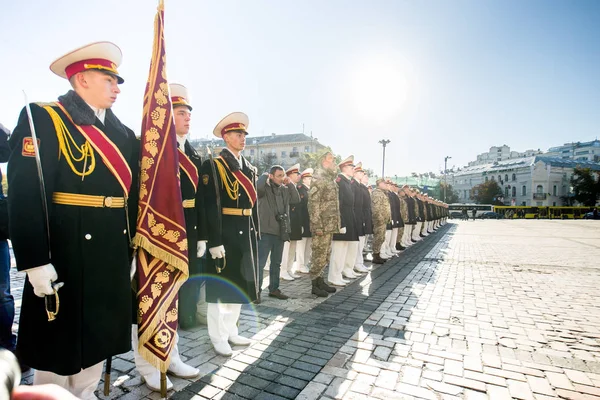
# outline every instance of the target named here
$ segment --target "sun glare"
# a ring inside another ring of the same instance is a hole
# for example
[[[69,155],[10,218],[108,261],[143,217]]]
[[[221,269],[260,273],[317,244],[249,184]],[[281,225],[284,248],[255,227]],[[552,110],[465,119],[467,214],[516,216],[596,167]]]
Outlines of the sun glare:
[[[352,99],[357,113],[364,118],[374,123],[381,124],[387,123],[392,119],[398,117],[408,97],[408,85],[405,75],[399,66],[395,65],[389,61],[370,61],[358,67],[354,72],[350,86],[352,91]]]

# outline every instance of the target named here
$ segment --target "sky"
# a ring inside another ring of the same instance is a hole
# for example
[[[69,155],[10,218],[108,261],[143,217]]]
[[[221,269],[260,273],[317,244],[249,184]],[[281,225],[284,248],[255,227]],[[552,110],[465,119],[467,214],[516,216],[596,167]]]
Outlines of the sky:
[[[386,149],[386,175],[404,175],[412,172],[441,171],[448,155],[448,168],[463,166],[493,146],[506,144],[516,151],[547,148],[572,141],[589,141],[600,134],[600,2],[579,0],[389,0],[350,1],[330,0],[277,1],[273,0],[165,0],[167,70],[168,80],[188,86],[193,109],[191,139],[211,137],[216,122],[233,110],[248,113],[250,136],[306,132],[344,157],[351,154],[366,167],[380,173],[382,161],[381,139],[391,140]],[[0,122],[12,130],[24,103],[22,91],[26,91],[29,101],[52,101],[69,89],[68,82],[49,71],[49,64],[61,55],[89,42],[109,40],[121,47],[124,57],[119,71],[125,82],[113,109],[120,120],[139,134],[142,112],[142,99],[149,68],[153,36],[153,22],[158,0],[104,0],[100,3],[56,0],[51,3],[11,2],[0,14],[2,96],[0,100]]]

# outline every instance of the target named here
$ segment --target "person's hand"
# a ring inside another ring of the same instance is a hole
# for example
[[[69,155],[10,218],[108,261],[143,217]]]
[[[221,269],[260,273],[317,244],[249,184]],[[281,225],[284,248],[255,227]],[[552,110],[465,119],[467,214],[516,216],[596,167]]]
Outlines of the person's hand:
[[[323,231],[320,229],[319,229],[315,231],[315,235],[317,236],[321,236],[323,235]]]
[[[339,232],[341,234],[346,234],[346,227],[342,227]]]
[[[225,254],[225,250],[223,245],[215,247],[209,249],[209,251],[212,257],[212,259],[223,258],[224,258]]]
[[[37,385],[33,386],[23,385],[17,387],[13,390],[11,398],[13,400],[79,400],[78,398],[62,387],[55,384],[46,384],[42,385]]]
[[[58,278],[56,271],[53,265],[49,263],[45,265],[26,270],[29,281],[33,287],[35,296],[42,297],[48,295],[52,295],[55,289],[51,283],[55,282]],[[56,284],[60,286],[61,288],[62,284]]]
[[[284,186],[285,185],[287,185],[291,182],[288,176],[286,176],[283,181]]]
[[[205,254],[206,250],[206,241],[202,240],[197,242],[197,257],[200,258]]]

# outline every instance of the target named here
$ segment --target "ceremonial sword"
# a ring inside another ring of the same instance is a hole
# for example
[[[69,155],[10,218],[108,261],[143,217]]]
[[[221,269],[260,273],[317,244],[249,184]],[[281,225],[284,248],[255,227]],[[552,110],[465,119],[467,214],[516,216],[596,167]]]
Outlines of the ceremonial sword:
[[[48,243],[49,258],[51,261],[51,246],[50,237],[49,214],[47,202],[45,186],[37,136],[31,111],[27,96],[24,90],[23,91],[26,112],[28,119],[33,145],[38,174],[43,213],[45,218]],[[45,297],[46,310],[48,317],[48,321],[52,321],[55,320],[59,310],[59,304],[58,289],[63,286],[63,283],[52,283],[52,287],[54,291],[54,295],[56,303],[56,308],[54,312],[48,310],[49,299],[50,295]]]

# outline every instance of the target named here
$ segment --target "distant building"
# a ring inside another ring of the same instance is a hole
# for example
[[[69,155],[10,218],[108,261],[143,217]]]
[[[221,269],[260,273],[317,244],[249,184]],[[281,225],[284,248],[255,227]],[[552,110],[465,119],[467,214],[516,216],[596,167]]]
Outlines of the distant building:
[[[561,146],[552,147],[543,155],[551,157],[558,157],[564,159],[587,161],[600,162],[600,140],[597,139],[589,142],[578,142],[566,143]]]
[[[502,146],[495,146],[491,147],[489,151],[478,155],[475,161],[468,162],[468,166],[483,165],[512,159],[516,159],[526,157],[534,156],[543,153],[539,150],[527,150],[524,152],[511,151],[509,146],[504,145]]]
[[[250,162],[258,166],[279,164],[286,168],[295,164],[298,160],[302,153],[314,153],[325,147],[315,138],[302,133],[288,134],[273,134],[269,136],[251,136],[247,137],[245,150],[243,152],[244,156],[248,158]],[[225,145],[222,139],[212,138],[214,139],[208,139],[190,140],[192,146],[203,153],[206,146],[210,147],[214,154],[218,154]]]
[[[572,196],[570,181],[574,168],[578,166],[591,169],[595,171],[600,171],[600,164],[584,160],[572,160],[544,155],[533,156],[511,159],[484,164],[470,165],[448,176],[448,181],[458,193],[460,202],[473,202],[470,198],[470,191],[473,187],[489,180],[497,181],[503,192],[503,201],[505,205],[544,206],[558,206],[563,205],[562,197]]]

